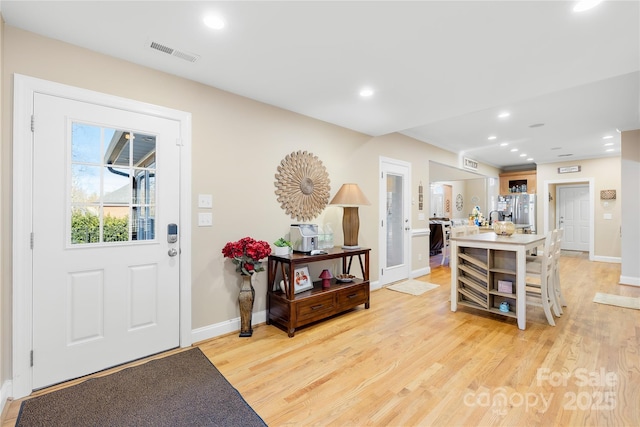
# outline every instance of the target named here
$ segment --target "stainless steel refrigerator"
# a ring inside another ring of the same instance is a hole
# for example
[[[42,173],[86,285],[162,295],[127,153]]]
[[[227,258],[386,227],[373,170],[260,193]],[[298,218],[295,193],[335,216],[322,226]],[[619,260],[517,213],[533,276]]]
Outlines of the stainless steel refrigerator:
[[[536,195],[524,193],[520,194],[499,195],[496,209],[498,212],[498,220],[504,220],[511,221],[518,226],[530,226],[530,233],[536,233]]]

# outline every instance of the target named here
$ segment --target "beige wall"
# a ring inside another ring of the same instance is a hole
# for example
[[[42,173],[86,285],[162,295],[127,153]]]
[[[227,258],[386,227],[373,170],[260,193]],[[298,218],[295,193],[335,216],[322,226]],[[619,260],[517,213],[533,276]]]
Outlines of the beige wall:
[[[620,238],[621,212],[620,198],[609,201],[606,206],[604,201],[600,200],[600,190],[614,189],[620,192],[621,176],[621,168],[620,157],[610,157],[608,158],[583,160],[549,164],[537,165],[538,196],[542,198],[544,181],[557,182],[566,182],[585,183],[591,177],[594,181],[594,257],[604,259],[619,258],[621,254]],[[544,221],[543,200],[540,200],[537,216],[539,232],[542,234]],[[558,167],[581,165],[581,172],[558,174]],[[555,203],[550,208],[550,217],[549,226],[552,230],[555,225]],[[604,213],[609,213],[613,216],[611,220],[604,220]],[[552,188],[551,194],[555,201],[555,188]]]
[[[626,284],[640,286],[640,222],[637,217],[640,210],[640,130],[622,132],[621,150],[622,176],[620,202],[622,206],[622,239],[621,243],[622,255],[621,277],[619,282]]]
[[[378,216],[379,156],[408,161],[412,166],[412,197],[416,202],[412,211],[413,228],[427,228],[427,221],[418,221],[417,202],[418,183],[429,183],[429,159],[455,166],[459,163],[456,155],[399,134],[371,137],[228,93],[217,89],[26,32],[10,26],[4,26],[2,97],[3,124],[11,123],[13,74],[17,73],[190,112],[192,116],[193,187],[192,222],[197,225],[197,194],[213,194],[213,228],[193,228],[192,267],[192,327],[196,329],[237,318],[239,314],[237,302],[239,279],[230,262],[226,262],[220,252],[226,242],[249,236],[271,242],[288,233],[292,220],[281,210],[274,193],[274,175],[281,160],[292,151],[307,150],[318,156],[327,169],[331,182],[331,197],[344,182],[357,182],[373,205],[360,208],[360,245],[372,248],[371,267],[372,281],[378,280]],[[11,236],[11,126],[2,126],[1,164],[2,168],[2,236]],[[0,383],[10,378],[11,315],[9,299],[3,301],[1,346],[2,368]],[[313,223],[333,225],[336,246],[342,243],[341,208],[329,206]],[[11,294],[11,239],[2,238],[2,296]],[[261,273],[256,280],[256,313],[265,309],[266,273]],[[480,165],[480,172],[497,177],[495,168]],[[428,267],[428,255],[413,269]],[[414,244],[414,251],[423,250],[420,244]]]

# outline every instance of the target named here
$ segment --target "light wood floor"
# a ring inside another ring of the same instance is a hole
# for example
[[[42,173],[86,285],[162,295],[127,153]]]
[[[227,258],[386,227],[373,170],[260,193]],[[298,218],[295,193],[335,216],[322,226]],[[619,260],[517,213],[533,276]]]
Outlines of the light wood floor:
[[[418,297],[383,289],[371,293],[371,309],[360,308],[325,322],[299,330],[293,338],[274,326],[257,325],[252,338],[239,338],[236,333],[197,344],[269,426],[478,426],[640,426],[640,311],[592,303],[595,292],[601,292],[640,297],[640,288],[617,285],[620,265],[591,262],[575,254],[561,258],[561,279],[568,306],[555,327],[548,326],[541,310],[528,307],[526,331],[518,330],[515,320],[464,308],[454,313],[450,311],[450,272],[448,267],[434,266],[430,275],[419,278],[442,286]],[[19,402],[13,402],[6,411],[3,427],[15,425]]]

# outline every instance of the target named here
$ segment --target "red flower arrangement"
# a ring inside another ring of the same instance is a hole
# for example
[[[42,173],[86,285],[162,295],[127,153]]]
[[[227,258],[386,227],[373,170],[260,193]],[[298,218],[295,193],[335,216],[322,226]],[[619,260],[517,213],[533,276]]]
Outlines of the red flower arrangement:
[[[251,275],[255,272],[264,271],[261,260],[268,256],[271,252],[271,248],[268,242],[264,241],[258,241],[249,237],[245,237],[236,242],[228,242],[221,251],[224,257],[232,259],[232,261],[236,266],[236,271],[243,275]]]

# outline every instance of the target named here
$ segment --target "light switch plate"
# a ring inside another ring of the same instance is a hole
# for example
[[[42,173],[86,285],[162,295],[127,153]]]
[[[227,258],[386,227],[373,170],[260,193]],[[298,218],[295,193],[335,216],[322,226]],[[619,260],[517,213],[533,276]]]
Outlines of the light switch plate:
[[[212,213],[208,212],[204,212],[206,213],[198,213],[198,226],[203,227],[208,227],[212,226]]]
[[[611,213],[605,213],[603,217],[603,219],[608,220],[612,220],[613,216]]]
[[[418,220],[424,221],[425,219],[425,214],[423,213],[419,213],[418,216]]]
[[[199,194],[198,197],[198,208],[212,208],[212,195],[210,194]]]

